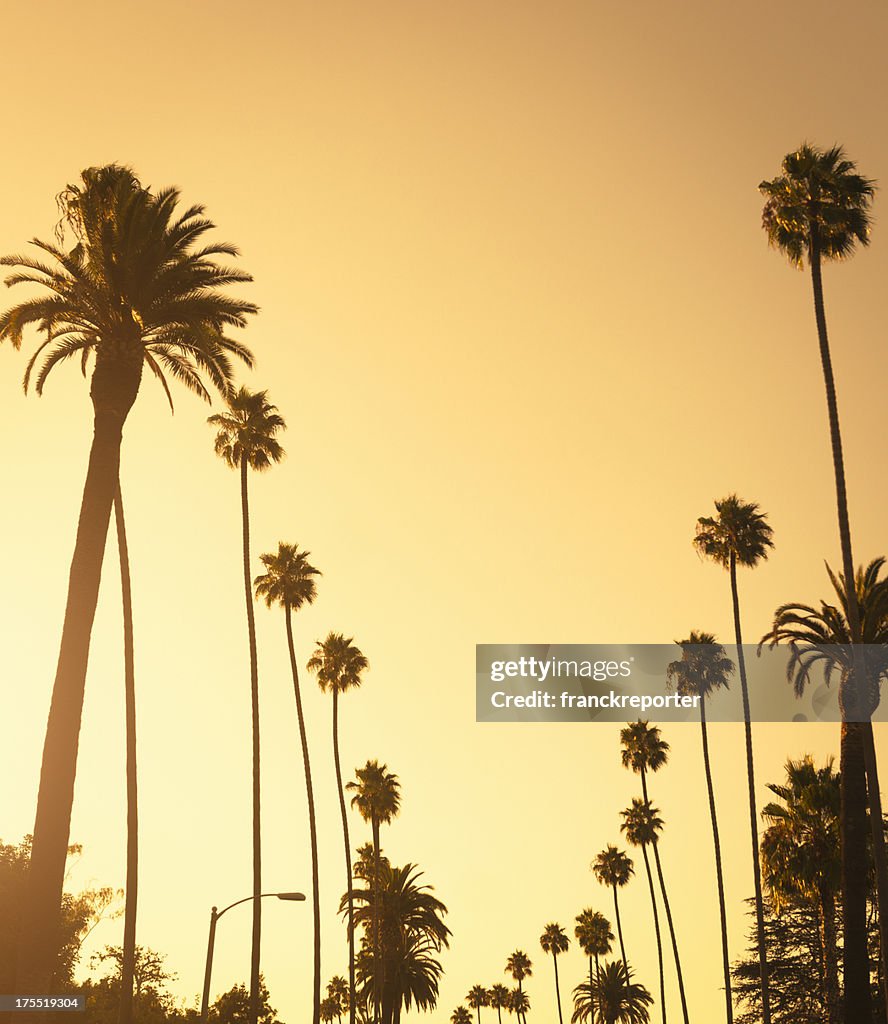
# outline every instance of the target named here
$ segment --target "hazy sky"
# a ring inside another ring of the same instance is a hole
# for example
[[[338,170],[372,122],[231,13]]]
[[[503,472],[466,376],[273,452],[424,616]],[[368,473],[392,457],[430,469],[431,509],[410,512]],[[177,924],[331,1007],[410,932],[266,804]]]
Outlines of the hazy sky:
[[[288,422],[286,463],[250,483],[256,555],[288,540],[310,550],[323,575],[316,604],[294,619],[301,663],[330,628],[353,635],[373,666],[361,691],[342,699],[344,769],[378,757],[402,778],[403,814],[382,836],[391,859],[418,863],[448,908],[453,937],[435,1021],[445,1021],[472,984],[500,982],[507,954],[523,947],[536,965],[528,987],[536,1021],[554,1020],[551,970],[537,942],[546,923],[612,905],[587,868],[591,857],[619,836],[619,814],[639,788],[620,764],[616,726],[474,724],[475,642],[669,642],[700,628],[731,637],[727,575],[699,561],[690,545],[695,519],[731,490],[763,505],[776,532],[771,561],[740,579],[747,639],[758,640],[778,603],[826,595],[824,560],[838,561],[831,460],[808,279],[765,246],[757,186],[799,142],[843,143],[864,174],[887,179],[885,8],[866,2],[840,21],[834,5],[526,3],[179,3],[12,6],[4,12],[3,254],[53,232],[56,194],[87,165],[128,161],[148,185],[180,185],[185,203],[202,202],[257,280],[244,292],[263,309],[245,335],[259,362],[247,385],[266,388]],[[240,561],[238,477],[213,456],[207,407],[181,392],[174,418],[148,378],[126,426],[123,462],[135,599],[142,839],[139,941],[165,953],[189,1002],[201,987],[209,911],[250,893],[249,690]],[[5,447],[2,721],[0,835],[8,843],[31,831],[43,737],[91,428],[87,387],[73,365],[56,369],[41,400],[20,392],[25,356],[0,350],[0,425]],[[885,553],[884,346],[886,255],[879,198],[871,248],[825,274],[857,561]],[[69,884],[124,884],[123,698],[119,584],[109,557],[92,647],[71,835],[86,848]],[[662,848],[694,1018],[708,1021],[722,1007],[717,904],[698,727],[671,725],[672,763],[650,785],[667,824]],[[311,888],[304,787],[282,615],[259,610],[265,888]],[[348,967],[344,931],[336,916],[344,875],[330,740],[330,701],[304,676],[320,829],[324,981]],[[741,727],[713,728],[733,957],[740,953],[751,881]],[[274,1004],[288,1024],[305,1019],[310,1001],[310,908],[266,900],[262,961]],[[774,726],[755,730],[760,798],[788,755],[838,753],[838,727]],[[639,979],[656,990],[656,961],[644,878],[625,890],[624,938]],[[244,906],[219,923],[213,992],[249,977],[249,915]],[[561,963],[564,993],[580,980],[585,963],[574,946]],[[121,920],[99,926],[86,952],[121,940]],[[355,846],[370,835],[353,816]]]

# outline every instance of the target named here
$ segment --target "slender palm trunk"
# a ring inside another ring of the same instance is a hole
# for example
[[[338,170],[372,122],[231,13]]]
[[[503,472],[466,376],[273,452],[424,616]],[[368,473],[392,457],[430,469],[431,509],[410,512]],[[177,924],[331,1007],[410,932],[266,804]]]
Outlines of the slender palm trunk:
[[[730,967],[723,874],[720,841],[709,753],[708,737],[705,710],[705,697],[701,697],[700,704],[703,756],[714,845],[722,943],[723,973],[725,986],[726,1018],[727,1024],[733,1024],[733,1012]]]
[[[646,844],[642,844],[642,852],[647,875],[652,906],[657,946],[660,989],[662,1024],[666,1024],[667,1019],[666,1014],[665,983],[662,948],[662,942],[656,903],[655,889]]]
[[[684,1023],[689,1024],[683,978],[674,925],[665,885],[657,842],[652,843],[655,863],[664,905],[676,969]],[[643,797],[646,806],[650,807],[649,798],[646,783],[646,774],[643,768],[641,774]]]
[[[615,883],[612,887],[613,891],[615,914],[622,960],[625,968],[628,968],[628,963],[626,957],[623,939],[618,901],[617,886]]]
[[[596,980],[598,984],[599,999],[599,1003],[598,1007],[601,1020],[604,1021],[605,1014],[604,1001],[601,993],[600,984],[600,967],[598,954],[596,953],[594,958],[595,964],[595,970]]]
[[[81,718],[91,633],[97,602],[105,547],[114,496],[116,492],[123,425],[138,388],[138,378],[126,381],[125,395],[115,394],[114,379],[96,382],[100,372],[98,363],[93,378],[94,430],[69,578],[65,616],[44,744],[30,862],[17,949],[17,992],[38,993],[50,991],[59,944],[60,914],[72,808]]]
[[[349,959],[349,1012],[350,1024],[355,1024],[356,1015],[354,933],[353,884],[351,853],[346,806],[342,779],[339,750],[338,727],[338,689],[334,684],[333,691],[333,745],[335,769],[339,798],[344,839],[347,882]]]
[[[501,1010],[501,1006],[498,1002],[496,1005],[498,1016],[498,1024],[502,1024]]]
[[[127,820],[125,909],[121,970],[121,991],[118,1015],[119,1024],[131,1024],[133,1017],[133,984],[135,967],[138,878],[138,812],[134,644],[130,570],[122,494],[118,483],[114,504],[120,570],[123,617],[125,705]]]
[[[560,998],[560,990],[558,969],[557,958],[557,954],[553,952],[553,958],[556,992],[556,1000],[558,1009],[559,1023],[563,1024],[563,1019],[562,1008]],[[479,1018],[479,1024],[480,1024],[480,1016]]]
[[[816,222],[812,219],[809,223],[810,248],[809,253],[816,324],[827,405],[836,492],[836,502],[843,569],[846,582],[847,617],[852,645],[860,641],[860,619],[854,582],[855,578],[840,425],[823,297],[820,239]],[[872,1017],[870,1005],[868,971],[865,994],[862,977],[857,977],[854,965],[848,963],[847,947],[850,938],[852,947],[866,946],[866,934],[848,936],[849,926],[846,913],[845,932],[845,1024],[868,1024]],[[874,850],[880,912],[880,936],[883,920],[888,918],[888,876],[884,841],[877,841]],[[856,882],[847,876],[853,864],[865,858],[865,850],[848,849],[843,842],[842,853],[843,892],[845,896],[856,891]],[[873,790],[877,790],[877,781],[866,765],[863,777],[857,784],[862,787],[861,793],[851,796],[851,806],[866,800],[865,792],[868,774],[871,800]],[[865,913],[854,907],[851,914],[852,930],[865,921]],[[866,843],[853,823],[847,830],[849,841]],[[888,944],[883,939],[881,955],[884,976],[888,974],[885,968]],[[860,687],[858,679],[854,678],[853,684],[858,693],[851,694],[851,699],[856,705]],[[858,1006],[867,1015],[855,1017],[850,1007]],[[849,992],[849,966],[853,983]],[[843,794],[842,819],[846,814]],[[871,767],[875,771],[874,754]]]
[[[313,996],[313,1024],[319,1024],[320,1017],[321,967],[321,941],[318,854],[316,820],[310,761],[293,636],[290,605],[286,604],[285,609],[286,633],[296,702],[305,777],[309,819],[312,873],[314,943]]]
[[[879,781],[872,723],[868,720],[862,724],[869,809],[870,829],[877,884],[880,964],[879,980],[885,1009],[886,1019],[888,1019],[888,905],[888,864],[886,860],[885,839]]]
[[[753,873],[762,1002],[762,1024],[771,1024],[769,986],[759,850],[755,788],[752,732],[748,685],[742,641],[742,634],[736,570],[736,556],[732,550],[729,567],[735,632],[744,716],[750,830],[753,864]]]
[[[374,857],[374,879],[373,922],[373,987],[376,1024],[380,1023],[380,992],[382,984],[383,967],[380,946],[379,922],[380,894],[380,826],[378,818],[373,813],[371,822]]]
[[[840,998],[838,980],[837,951],[837,939],[834,895],[827,885],[820,885],[820,922],[823,982],[823,1001],[827,1016],[827,1024],[840,1024]]]
[[[590,1012],[592,1024],[594,1024],[595,1000],[595,991],[593,969],[593,956],[589,955],[589,1000]],[[600,1006],[599,1008],[599,1017],[600,1015]]]
[[[240,471],[243,537],[243,566],[250,663],[252,726],[252,816],[253,884],[250,995],[250,1024],[257,1024],[260,999],[260,952],[261,930],[261,832],[260,787],[260,748],[259,715],[258,664],[250,564],[250,544],[248,486],[248,462],[245,454],[241,459]]]
[[[518,1012],[519,1020],[526,1022],[526,1015],[521,1011]],[[518,980],[518,989],[520,995],[523,991],[522,984],[522,980],[520,977]]]

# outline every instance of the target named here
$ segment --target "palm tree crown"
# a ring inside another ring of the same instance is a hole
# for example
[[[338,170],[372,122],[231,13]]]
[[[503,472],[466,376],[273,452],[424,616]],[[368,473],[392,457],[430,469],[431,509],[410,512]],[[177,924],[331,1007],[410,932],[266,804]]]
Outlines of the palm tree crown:
[[[484,986],[476,985],[471,988],[465,1000],[472,1009],[478,1009],[490,1005],[490,994]]]
[[[19,349],[25,327],[33,325],[46,336],[28,363],[25,378],[26,391],[39,360],[34,386],[39,395],[53,367],[76,356],[85,375],[91,355],[96,357],[96,370],[126,366],[128,379],[102,382],[102,373],[93,376],[93,395],[113,402],[124,417],[138,391],[143,362],[159,380],[172,407],[167,375],[209,401],[202,375],[224,396],[229,393],[233,376],[231,355],[252,367],[250,350],[224,334],[228,327],[243,327],[257,306],[225,295],[222,288],[253,280],[247,273],[218,264],[216,257],[236,257],[239,251],[228,243],[197,244],[215,225],[204,216],[204,207],[195,205],[178,212],[179,190],[170,187],[155,193],[143,187],[129,167],[110,165],[84,170],[80,185],[70,186],[58,197],[63,214],[60,236],[65,226],[73,231],[75,243],[70,249],[35,239],[31,241],[39,256],[14,255],[0,259],[0,264],[17,269],[5,279],[8,286],[24,283],[40,285],[45,294],[14,306],[0,316],[0,340],[7,338]]]
[[[369,759],[364,767],[356,769],[357,781],[348,782],[345,788],[354,793],[350,804],[357,809],[365,821],[386,824],[399,814],[400,806],[400,785],[397,775],[388,772],[387,765]]]
[[[753,567],[768,557],[769,549],[773,547],[772,530],[766,521],[766,514],[759,512],[758,504],[744,502],[735,494],[715,502],[717,517],[700,517],[697,522],[696,535],[693,542],[701,556],[708,558],[725,568],[730,568],[732,556],[740,566]]]
[[[610,923],[604,915],[587,907],[576,919],[575,935],[578,943],[586,955],[592,957],[606,956],[611,950],[614,936],[610,929]]]
[[[655,772],[665,765],[668,759],[669,744],[661,738],[659,727],[649,725],[647,721],[639,720],[622,728],[620,736],[622,747],[621,755],[623,767],[631,768],[635,773]]]
[[[563,953],[568,950],[570,943],[569,939],[562,927],[556,923],[551,923],[546,925],[545,929],[540,938],[540,943],[544,952],[551,953],[555,955]]]
[[[287,427],[276,407],[268,401],[267,391],[253,392],[242,386],[237,392],[228,398],[228,412],[209,417],[207,423],[219,428],[215,441],[215,451],[231,468],[240,467],[244,460],[254,471],[264,471],[284,457],[284,450],[275,435]]]
[[[680,695],[697,695],[704,699],[721,688],[728,688],[730,677],[734,671],[734,664],[726,655],[724,648],[716,642],[714,635],[709,633],[692,631],[687,639],[675,642],[682,648],[682,659],[670,663],[667,668],[667,679]]]
[[[354,644],[352,638],[346,638],[343,634],[331,632],[324,640],[317,642],[315,651],[307,664],[308,670],[316,674],[319,687],[324,693],[329,690],[341,693],[361,686],[361,674],[369,668],[368,660]]]
[[[814,232],[820,256],[827,259],[843,259],[851,255],[857,243],[865,246],[869,243],[870,225],[870,208],[875,192],[875,182],[856,173],[856,165],[847,158],[841,145],[824,150],[805,143],[783,159],[781,176],[760,183],[759,190],[767,197],[761,221],[770,245],[783,252],[792,263],[801,268],[806,254],[810,257]]]
[[[624,822],[620,825],[629,843],[634,846],[642,846],[656,843],[664,825],[663,821],[659,816],[659,810],[640,798],[633,798],[631,807],[621,812]]]
[[[458,1006],[453,1012],[450,1018],[451,1024],[472,1024],[472,1016],[469,1010],[463,1006]]]
[[[505,970],[505,973],[509,973],[514,979],[520,983],[524,978],[532,975],[532,963],[526,953],[520,950],[516,950],[508,958]]]
[[[644,986],[631,981],[632,974],[620,961],[613,961],[606,964],[594,981],[577,986],[574,993],[575,1008],[571,1018],[572,1024],[578,1024],[595,1019],[596,1024],[647,1024],[650,1018],[648,1008],[653,1002],[653,998]]]
[[[597,880],[603,885],[621,887],[627,884],[634,873],[633,863],[626,853],[613,845],[608,845],[605,850],[600,852],[596,857],[591,866]]]
[[[321,575],[320,571],[311,565],[308,560],[310,552],[300,551],[296,545],[280,542],[277,554],[261,554],[260,559],[268,571],[254,579],[255,592],[258,597],[264,597],[266,604],[269,608],[276,603],[296,611],[304,605],[312,603],[316,597],[316,586],[314,577]]]

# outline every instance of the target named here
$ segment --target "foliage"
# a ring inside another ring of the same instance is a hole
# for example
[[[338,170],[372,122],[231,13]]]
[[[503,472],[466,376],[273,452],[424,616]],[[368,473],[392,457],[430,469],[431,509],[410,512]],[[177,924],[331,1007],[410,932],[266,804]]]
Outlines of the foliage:
[[[574,1009],[571,1019],[572,1024],[582,1024],[587,1021],[596,1024],[647,1024],[650,1018],[648,1008],[653,1002],[653,998],[644,986],[632,981],[632,972],[619,961],[610,961],[605,964],[593,980],[581,983],[574,989]]]

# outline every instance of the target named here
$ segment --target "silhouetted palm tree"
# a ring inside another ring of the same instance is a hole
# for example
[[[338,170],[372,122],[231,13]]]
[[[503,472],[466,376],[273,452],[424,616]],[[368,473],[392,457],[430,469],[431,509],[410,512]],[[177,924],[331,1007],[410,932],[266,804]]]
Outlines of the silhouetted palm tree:
[[[589,980],[590,992],[594,987],[594,983],[599,971],[599,957],[605,956],[610,953],[614,937],[610,929],[610,925],[604,915],[589,908],[583,911],[576,919],[575,936],[579,945],[589,958]],[[593,975],[593,961],[595,970]]]
[[[733,1023],[733,1007],[731,991],[731,982],[721,850],[710,761],[705,707],[707,698],[719,689],[729,687],[729,677],[734,673],[734,664],[726,655],[723,647],[717,643],[713,634],[693,631],[687,639],[677,642],[682,649],[682,660],[671,662],[667,669],[667,678],[680,695],[699,696],[704,767],[709,804],[715,855],[721,929],[727,1024]]]
[[[822,261],[845,259],[851,256],[857,244],[868,245],[871,227],[870,210],[876,184],[858,173],[839,145],[823,150],[806,143],[784,158],[779,176],[758,186],[766,198],[762,221],[770,244],[785,254],[793,265],[803,268],[806,257],[811,271],[815,316],[828,413],[843,571],[842,575],[849,580],[855,577],[838,406],[825,313],[822,282]],[[846,949],[850,943],[844,966],[846,1018],[858,1024],[867,1024],[872,1014],[868,969],[859,955],[866,945],[865,928],[866,908],[860,901],[858,889],[851,875],[862,854],[858,848],[862,843],[860,822],[849,822],[842,813],[843,880]],[[884,844],[880,829],[874,828],[881,909],[886,910],[886,874]],[[847,611],[852,642],[857,642],[860,617],[852,594]],[[866,744],[867,771],[873,789],[875,755]],[[854,781],[842,771],[843,786]],[[851,807],[859,803],[859,798],[849,795]],[[856,894],[857,904],[848,900]]]
[[[284,451],[276,436],[286,426],[276,407],[269,402],[266,391],[254,393],[243,387],[228,397],[228,412],[209,417],[207,422],[216,428],[215,453],[231,468],[239,470],[242,518],[242,552],[249,655],[252,726],[252,776],[253,910],[250,995],[251,1001],[251,1024],[256,1024],[259,1010],[261,915],[261,807],[260,768],[260,735],[258,665],[250,561],[250,529],[248,487],[248,470],[265,471],[283,458]]]
[[[545,929],[540,938],[541,947],[545,953],[551,953],[553,957],[556,993],[556,999],[559,1017],[559,1021],[563,1023],[563,1019],[560,998],[560,993],[557,958],[559,954],[566,952],[569,947],[569,939],[561,926],[556,923],[551,923],[546,925]]]
[[[397,776],[389,772],[385,764],[380,765],[376,760],[368,760],[364,768],[356,769],[357,782],[350,781],[345,788],[354,793],[350,804],[359,811],[364,820],[371,824],[374,856],[374,883],[378,888],[380,875],[380,828],[382,824],[390,823],[400,810],[400,785]],[[379,923],[377,919],[373,926],[373,955],[378,957],[380,948]],[[378,1019],[381,1010],[380,993],[376,991],[374,999]]]
[[[18,990],[44,992],[52,970],[65,867],[89,646],[113,501],[117,488],[123,426],[139,391],[144,364],[150,368],[170,397],[165,372],[208,400],[202,373],[221,394],[228,394],[233,376],[230,356],[252,365],[249,349],[224,335],[226,327],[243,327],[256,306],[226,296],[221,288],[250,280],[246,273],[220,266],[216,257],[238,255],[226,242],[199,247],[198,242],[213,226],[199,205],[178,211],[179,191],[170,188],[154,193],[143,187],[130,168],[112,165],[85,170],[78,185],[68,187],[59,198],[64,228],[75,236],[71,249],[33,239],[38,255],[4,257],[0,264],[16,268],[5,283],[37,285],[40,293],[0,315],[0,337],[19,349],[25,329],[32,325],[45,336],[28,365],[24,381],[40,394],[53,367],[76,356],[84,373],[95,355],[90,391],[94,414],[94,429],[70,572],[65,617],[44,745],[30,865],[18,950]]]
[[[593,871],[597,879],[601,884],[610,886],[613,891],[614,907],[622,960],[628,966],[624,947],[619,908],[617,890],[627,884],[634,873],[634,867],[632,861],[625,852],[619,850],[616,846],[608,845],[605,850],[599,853],[591,865]]]
[[[475,985],[469,992],[466,998],[469,1007],[476,1010],[478,1024],[480,1024],[480,1008],[490,1005],[489,992],[485,987],[480,985]]]
[[[519,983],[519,987],[512,990],[509,995],[508,1010],[516,1014],[519,1022],[525,1021],[527,1012],[530,1008],[530,1002],[527,993],[522,990]]]
[[[280,542],[277,554],[264,554],[259,557],[267,571],[254,580],[256,597],[264,597],[267,607],[277,604],[284,608],[286,636],[295,696],[301,745],[308,806],[312,871],[314,946],[313,992],[313,1020],[317,1023],[320,1014],[321,992],[321,949],[319,875],[316,818],[309,753],[292,627],[292,612],[312,603],[316,596],[315,577],[321,573],[308,562],[309,552],[299,551],[298,546]]]
[[[578,985],[574,992],[574,1010],[571,1020],[572,1024],[582,1024],[587,1021],[597,1024],[648,1024],[650,1017],[648,1008],[653,1002],[653,998],[644,986],[631,982],[631,973],[622,961],[607,962],[594,983]],[[599,1016],[595,1020],[596,1010]]]
[[[327,998],[333,1001],[336,1007],[336,1014],[340,1021],[343,1013],[348,1012],[349,1004],[349,986],[347,980],[337,974],[328,982],[327,989]]]
[[[715,502],[717,517],[702,517],[698,519],[694,544],[699,553],[729,571],[738,662],[744,715],[750,831],[754,872],[753,876],[761,976],[763,1024],[771,1024],[767,961],[758,844],[758,830],[755,789],[753,745],[747,676],[742,641],[742,633],[736,569],[738,565],[753,568],[768,557],[768,552],[773,546],[772,531],[758,505],[741,501],[736,494]]]
[[[640,775],[645,805],[650,806],[646,780],[648,771],[656,772],[667,763],[669,746],[661,737],[659,728],[640,720],[629,724],[621,731],[622,763]],[[655,830],[651,843],[666,914],[677,975],[681,1005],[685,1024],[689,1024],[682,970],[673,919],[666,891]]]
[[[847,991],[850,970],[853,985],[857,968],[847,962],[850,957],[862,957],[867,966],[866,906],[868,867],[866,840],[867,781],[865,767],[867,736],[870,716],[879,703],[881,681],[888,675],[888,578],[879,578],[886,559],[878,558],[857,572],[852,590],[857,597],[851,603],[844,575],[836,576],[827,564],[827,571],[837,599],[834,605],[821,600],[819,608],[799,603],[784,604],[775,611],[773,627],[761,642],[786,643],[791,647],[786,673],[798,697],[804,693],[815,670],[823,669],[828,685],[838,676],[842,720],[840,753],[842,884],[845,982]],[[855,640],[849,622],[850,604],[859,609],[860,626]],[[871,1000],[856,990],[852,1007],[871,1005]],[[880,919],[881,953],[883,963],[887,941],[883,929],[888,923]],[[870,797],[881,812],[877,778],[875,787],[870,787]],[[856,672],[864,680],[865,686],[848,687]]]
[[[502,1024],[502,1019],[501,1010],[508,1007],[509,991],[506,986],[500,983],[496,983],[488,990],[489,1004],[492,1007],[497,1009],[498,1017],[498,1024]]]
[[[800,896],[816,906],[820,922],[822,989],[823,1004],[827,1011],[827,1024],[840,1024],[840,1006],[836,914],[836,899],[841,883],[841,863],[839,849],[840,781],[832,768],[831,758],[822,769],[816,769],[811,756],[786,762],[786,785],[769,784],[768,788],[783,802],[766,804],[761,814],[769,825],[762,837],[763,878],[778,914],[787,899]]]
[[[521,1021],[530,1005],[523,990],[523,979],[532,975],[532,963],[526,953],[521,950],[517,950],[508,957],[505,972],[511,975],[518,985],[517,990],[517,998],[513,997],[511,1005]]]
[[[452,1013],[450,1018],[451,1024],[472,1024],[472,1016],[469,1010],[464,1006],[458,1006]]]
[[[631,807],[621,812],[623,819],[621,828],[630,844],[641,848],[649,884],[649,891],[651,899],[658,956],[662,1023],[666,1024],[665,980],[662,949],[662,943],[653,878],[646,846],[654,839],[651,819],[652,809],[647,801],[634,798]]]
[[[331,691],[333,700],[333,712],[332,716],[334,760],[344,839],[347,882],[349,954],[349,975],[350,997],[349,1006],[350,1024],[355,1024],[356,1006],[356,991],[354,937],[354,911],[351,894],[353,886],[351,853],[346,806],[342,781],[338,727],[338,702],[339,694],[360,686],[362,673],[368,669],[368,660],[349,638],[331,631],[323,642],[317,642],[315,651],[307,665],[309,671],[316,673],[319,687],[324,692]]]

